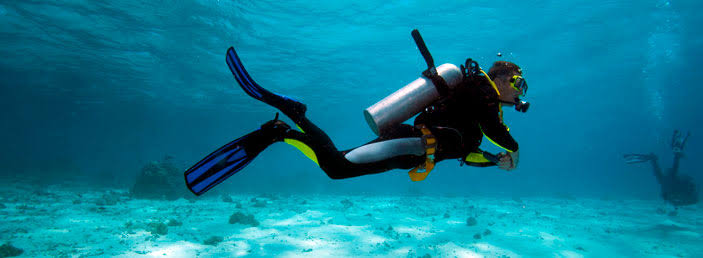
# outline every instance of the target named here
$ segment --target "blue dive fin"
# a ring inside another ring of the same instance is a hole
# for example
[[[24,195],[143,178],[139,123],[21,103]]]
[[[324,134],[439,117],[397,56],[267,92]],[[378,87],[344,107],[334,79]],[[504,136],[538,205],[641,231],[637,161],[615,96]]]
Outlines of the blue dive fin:
[[[233,47],[230,47],[227,52],[226,61],[230,70],[238,83],[245,92],[252,97],[276,108],[282,111],[286,115],[295,121],[296,121],[298,117],[304,115],[306,110],[306,106],[300,102],[287,96],[271,92],[265,89],[256,83],[247,72]]]
[[[652,154],[626,154],[622,157],[625,159],[625,163],[630,164],[641,163],[650,161],[656,159],[656,157]]]
[[[259,153],[263,149],[259,148],[251,148],[247,150],[248,139],[254,135],[260,134],[258,129],[256,131],[241,137],[223,146],[209,155],[186,171],[185,174],[186,185],[195,195],[200,195],[223,181],[239,171],[250,163]]]
[[[226,61],[228,65],[230,70],[239,84],[246,93],[252,97],[258,100],[265,102],[264,96],[268,96],[275,95],[258,85],[251,77],[245,69],[241,61],[235,51],[233,47],[230,47],[227,52]]]

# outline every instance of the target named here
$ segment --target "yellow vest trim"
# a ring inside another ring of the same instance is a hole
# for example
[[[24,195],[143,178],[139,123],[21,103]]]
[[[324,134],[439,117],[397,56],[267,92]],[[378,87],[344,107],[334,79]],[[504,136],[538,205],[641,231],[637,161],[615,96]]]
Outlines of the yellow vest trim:
[[[480,125],[479,126],[479,127],[484,135],[490,142],[499,147],[504,149],[509,152],[513,152],[512,151],[500,145],[494,141],[484,133],[483,132],[483,131]]]
[[[481,70],[480,70],[483,75],[487,78],[491,85],[494,89],[500,98],[500,93],[496,85],[490,78],[485,71]]]
[[[291,145],[296,148],[300,151],[307,157],[311,160],[313,161],[319,166],[318,160],[314,151],[307,145],[300,141],[294,139],[286,138],[285,137],[284,142]]]

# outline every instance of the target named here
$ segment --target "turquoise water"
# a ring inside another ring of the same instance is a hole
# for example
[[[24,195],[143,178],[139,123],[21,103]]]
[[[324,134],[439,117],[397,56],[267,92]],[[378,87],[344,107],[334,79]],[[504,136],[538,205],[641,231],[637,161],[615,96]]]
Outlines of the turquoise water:
[[[658,153],[663,167],[671,166],[670,137],[674,128],[692,131],[680,171],[692,176],[698,186],[703,185],[703,175],[695,162],[703,136],[699,113],[699,68],[703,63],[703,16],[697,15],[703,4],[697,1],[448,1],[440,3],[428,1],[125,1],[70,1],[3,1],[0,5],[0,134],[0,172],[8,186],[104,189],[129,189],[144,165],[170,155],[182,171],[220,146],[255,129],[273,117],[276,110],[245,95],[237,85],[225,63],[225,50],[234,45],[251,75],[264,87],[300,100],[308,106],[308,117],[326,131],[341,150],[357,146],[375,138],[363,118],[362,110],[418,77],[426,67],[410,36],[411,29],[419,28],[436,62],[460,64],[469,56],[487,70],[493,61],[506,60],[520,64],[531,87],[527,98],[533,105],[525,115],[505,108],[505,121],[521,148],[520,168],[510,173],[493,168],[470,168],[452,160],[441,162],[425,182],[413,183],[402,170],[344,180],[331,180],[313,163],[287,144],[272,145],[245,169],[217,188],[220,194],[304,193],[349,194],[484,196],[509,199],[514,196],[625,199],[646,200],[671,210],[659,199],[659,187],[647,165],[624,165],[622,153]],[[690,223],[700,225],[700,206],[689,209]],[[489,151],[499,150],[483,143]]]

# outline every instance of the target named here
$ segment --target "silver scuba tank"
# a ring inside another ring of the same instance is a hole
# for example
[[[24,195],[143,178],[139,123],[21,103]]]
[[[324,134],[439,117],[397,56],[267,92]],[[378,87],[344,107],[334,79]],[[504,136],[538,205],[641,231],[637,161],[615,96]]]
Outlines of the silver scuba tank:
[[[440,98],[440,94],[431,79],[421,75],[421,77],[408,84],[370,107],[364,110],[364,115],[367,122],[375,134],[381,135],[390,127],[402,123],[420,112]],[[436,68],[437,74],[444,79],[449,89],[453,89],[463,81],[463,74],[459,67],[452,64],[446,63]]]

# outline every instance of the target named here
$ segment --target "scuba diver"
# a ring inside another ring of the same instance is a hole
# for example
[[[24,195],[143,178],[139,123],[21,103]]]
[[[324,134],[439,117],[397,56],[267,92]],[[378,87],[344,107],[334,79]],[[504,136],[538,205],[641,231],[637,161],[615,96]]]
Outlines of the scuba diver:
[[[364,111],[367,123],[379,137],[359,147],[340,151],[326,133],[319,128],[305,116],[306,105],[293,99],[267,90],[258,85],[248,74],[233,47],[228,48],[226,59],[228,66],[242,89],[250,96],[276,108],[292,120],[300,131],[296,130],[276,117],[256,130],[227,144],[206,157],[185,172],[186,185],[195,195],[200,195],[242,169],[262,151],[275,142],[283,142],[293,145],[316,163],[331,179],[342,179],[383,172],[395,169],[412,169],[408,173],[412,181],[423,181],[438,162],[449,159],[458,159],[460,163],[479,167],[496,166],[505,170],[512,170],[517,167],[519,160],[518,144],[509,133],[502,120],[502,105],[513,106],[520,112],[526,112],[530,104],[519,98],[525,96],[528,86],[522,76],[522,70],[514,62],[496,61],[486,74],[474,60],[468,59],[459,68],[452,64],[443,64],[437,68],[418,30],[413,30],[412,35],[428,66],[419,78]],[[496,155],[478,149],[484,135],[497,146],[506,150]],[[413,125],[402,123],[416,115]]]
[[[675,130],[672,139],[672,149],[674,156],[672,168],[668,170],[668,173],[663,174],[658,163],[658,158],[654,153],[646,154],[628,154],[624,155],[626,163],[631,164],[646,162],[651,162],[654,174],[661,187],[661,195],[664,200],[672,204],[676,207],[690,205],[698,203],[698,192],[691,176],[678,174],[679,163],[680,159],[684,156],[683,149],[690,134],[689,132],[685,136],[677,130]]]

